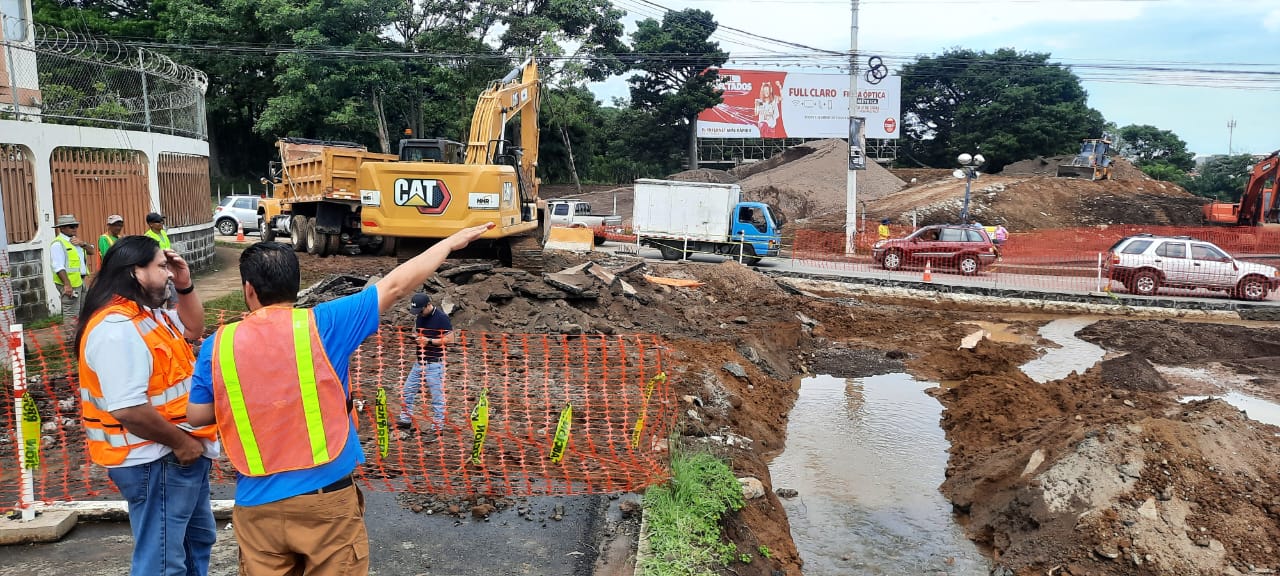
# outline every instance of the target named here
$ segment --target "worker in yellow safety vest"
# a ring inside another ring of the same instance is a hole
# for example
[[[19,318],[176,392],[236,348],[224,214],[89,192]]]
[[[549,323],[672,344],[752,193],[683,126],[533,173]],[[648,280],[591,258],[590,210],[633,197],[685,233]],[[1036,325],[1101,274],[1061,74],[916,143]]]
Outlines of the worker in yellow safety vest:
[[[159,243],[161,250],[172,250],[172,244],[164,228],[165,217],[159,213],[153,212],[146,215],[146,222],[149,230],[144,234],[154,239]]]
[[[89,274],[87,256],[94,253],[92,246],[77,238],[80,224],[74,215],[59,215],[55,221],[56,235],[49,250],[52,278],[60,293],[60,310],[64,323],[79,316],[85,279]]]
[[[463,248],[495,225],[488,223],[461,230],[396,268],[367,290],[306,309],[294,309],[300,285],[299,262],[292,247],[274,242],[258,242],[241,253],[239,265],[245,300],[250,311],[243,321],[224,326],[202,346],[193,379],[188,415],[192,425],[217,424],[229,459],[239,473],[232,522],[240,552],[240,571],[246,575],[291,573],[361,575],[369,573],[369,548],[362,497],[353,483],[352,472],[365,458],[350,414],[349,359],[364,340],[379,329],[380,315],[421,287],[453,250]]]
[[[203,306],[195,290],[187,263],[173,251],[162,251],[152,238],[131,235],[118,241],[105,256],[99,274],[84,295],[84,308],[75,337],[83,424],[89,457],[94,463],[107,468],[107,474],[129,504],[128,511],[134,542],[130,575],[206,574],[216,533],[209,497],[209,472],[219,452],[215,427],[192,427],[185,417],[195,358],[187,339],[199,338],[203,329]],[[170,280],[179,288],[180,304],[175,312],[163,308]]]
[[[98,251],[100,260],[114,244],[120,240],[124,225],[124,220],[122,216],[118,214],[112,214],[106,219],[107,231],[101,235],[98,240]]]

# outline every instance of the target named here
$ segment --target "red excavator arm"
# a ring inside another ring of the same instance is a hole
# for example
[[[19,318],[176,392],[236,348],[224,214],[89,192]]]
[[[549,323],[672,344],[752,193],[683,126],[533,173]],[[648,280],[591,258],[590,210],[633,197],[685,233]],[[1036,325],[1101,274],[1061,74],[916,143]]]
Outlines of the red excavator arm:
[[[1237,225],[1257,226],[1270,222],[1280,222],[1280,160],[1280,151],[1277,151],[1255,164],[1250,171],[1250,177],[1240,201]]]

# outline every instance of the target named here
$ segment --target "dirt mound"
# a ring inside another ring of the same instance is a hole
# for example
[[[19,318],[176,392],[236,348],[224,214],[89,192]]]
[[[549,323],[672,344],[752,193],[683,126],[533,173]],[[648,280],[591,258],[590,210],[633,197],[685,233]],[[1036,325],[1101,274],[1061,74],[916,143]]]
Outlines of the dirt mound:
[[[1207,201],[1192,195],[1175,184],[1150,180],[1139,181],[1123,180],[1096,181],[1040,176],[983,175],[971,184],[970,203],[971,219],[986,224],[1000,224],[1015,232],[1038,229],[1076,227],[1116,224],[1200,225],[1203,218],[1200,206]],[[869,201],[866,208],[869,215],[910,223],[913,213],[920,225],[957,222],[964,203],[965,181],[951,178],[909,188],[883,198]]]
[[[1157,365],[1180,365],[1204,362],[1276,357],[1280,355],[1280,329],[1250,328],[1220,324],[1187,324],[1169,320],[1149,321],[1102,320],[1079,331],[1078,337],[1111,350],[1123,351],[1144,358]]]
[[[1045,157],[1041,156],[1007,165],[999,174],[1006,176],[1043,176],[1056,177],[1059,165],[1069,163],[1074,159],[1076,155],[1062,155],[1064,156]],[[1148,176],[1126,159],[1116,157],[1112,159],[1112,180],[1133,181],[1152,180]]]
[[[1276,543],[1280,537],[1280,447],[1273,428],[1244,419],[1239,410],[1217,400],[1182,405],[1162,389],[1166,385],[1138,350],[1149,349],[1158,354],[1166,347],[1141,343],[1143,338],[1184,342],[1221,333],[1223,341],[1209,346],[1245,348],[1257,336],[1242,328],[1181,323],[1105,321],[1083,331],[1127,344],[1135,353],[1106,361],[1082,375],[1037,385],[1016,369],[1015,362],[1028,347],[984,342],[976,350],[937,352],[920,361],[960,377],[960,384],[937,394],[946,407],[942,423],[952,447],[944,492],[967,518],[970,537],[993,548],[999,563],[995,574],[1178,574],[1197,575],[1249,573],[1252,567],[1274,568]],[[961,375],[965,362],[975,368],[968,377]]]
[[[793,221],[826,215],[844,215],[847,196],[848,144],[841,140],[823,140],[803,144],[761,163],[750,166],[751,174],[740,181],[745,197],[779,206]],[[869,200],[886,196],[903,188],[905,184],[886,169],[873,162],[869,162],[866,170],[859,173],[858,188],[859,199]]]
[[[1129,390],[1138,390],[1154,392],[1172,390],[1173,386],[1154,368],[1150,362],[1138,355],[1127,354],[1122,356],[1104,361],[1099,365],[1101,382],[1107,387]]]
[[[726,171],[703,168],[688,170],[670,175],[665,179],[686,182],[715,183],[733,183],[738,181],[738,178]]]
[[[954,170],[950,169],[920,168],[890,168],[889,171],[895,176],[906,183],[911,186],[926,184],[932,182],[954,178],[953,174]]]

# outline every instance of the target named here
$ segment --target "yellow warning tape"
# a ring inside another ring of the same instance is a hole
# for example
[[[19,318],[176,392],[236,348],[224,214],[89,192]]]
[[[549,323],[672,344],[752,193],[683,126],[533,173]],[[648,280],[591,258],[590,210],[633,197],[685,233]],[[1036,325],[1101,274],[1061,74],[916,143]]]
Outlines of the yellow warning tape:
[[[41,420],[35,400],[31,396],[29,392],[21,397],[22,405],[21,411],[22,419],[21,427],[24,441],[23,452],[23,467],[34,470],[40,467],[41,428]]]
[[[631,444],[633,449],[638,449],[640,442],[647,415],[647,408],[657,383],[661,382],[665,383],[667,379],[665,372],[660,372],[651,378],[648,382],[644,396],[639,417],[636,422],[633,431]]]
[[[567,403],[561,412],[553,441],[550,457],[552,463],[559,463],[561,462],[569,440],[572,422],[572,405]]]
[[[384,458],[387,456],[389,447],[390,430],[387,406],[387,396],[384,388],[379,387],[375,400],[375,416],[377,440],[380,458]]]
[[[477,465],[481,464],[482,451],[487,434],[489,423],[489,402],[487,396],[488,390],[484,387],[476,404],[471,413],[470,420],[473,433],[473,444],[470,457],[470,462]]]

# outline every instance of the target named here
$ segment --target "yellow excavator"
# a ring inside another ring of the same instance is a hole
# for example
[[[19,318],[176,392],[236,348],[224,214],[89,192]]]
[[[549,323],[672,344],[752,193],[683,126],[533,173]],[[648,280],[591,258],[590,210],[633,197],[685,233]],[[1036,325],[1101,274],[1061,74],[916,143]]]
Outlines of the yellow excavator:
[[[402,140],[398,156],[370,153],[357,144],[289,139],[277,143],[282,159],[272,170],[273,195],[260,210],[264,240],[279,233],[291,235],[296,249],[322,255],[363,249],[387,255],[415,253],[463,228],[491,221],[496,226],[469,247],[464,257],[496,258],[510,265],[532,271],[541,271],[542,248],[549,230],[545,201],[540,199],[537,172],[538,150],[539,75],[536,61],[531,57],[500,80],[493,82],[478,98],[466,145],[442,139]],[[508,123],[519,116],[519,139],[514,143],[507,135]]]

